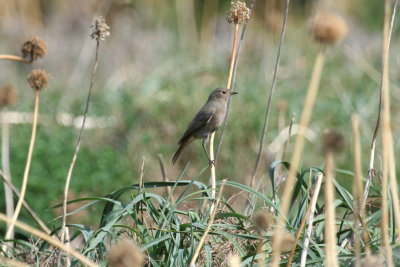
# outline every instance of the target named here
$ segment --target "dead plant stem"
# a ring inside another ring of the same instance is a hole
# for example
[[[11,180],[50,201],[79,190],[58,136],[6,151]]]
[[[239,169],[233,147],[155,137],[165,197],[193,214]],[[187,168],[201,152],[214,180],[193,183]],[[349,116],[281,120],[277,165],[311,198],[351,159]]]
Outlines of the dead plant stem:
[[[234,64],[233,72],[231,76],[231,80],[229,84],[230,85],[228,88],[233,91],[234,89],[236,75],[239,57],[241,49],[242,44],[244,39],[245,32],[247,27],[248,20],[247,20],[242,29],[241,33],[241,37],[238,43],[238,48],[237,48],[235,57]],[[224,123],[219,140],[218,141],[217,147],[215,155],[215,163],[217,163],[218,156],[222,145],[222,142],[225,132],[229,118],[231,99],[230,97],[227,104],[227,109],[224,121]],[[250,17],[254,6],[255,0],[251,0],[251,2],[249,8],[249,15]]]
[[[13,61],[22,62],[28,64],[32,63],[32,61],[27,60],[21,57],[13,55],[9,55],[3,54],[4,55],[0,55],[0,60],[9,60]]]
[[[207,227],[204,232],[202,237],[201,238],[194,254],[190,263],[190,267],[194,267],[199,254],[205,240],[210,230],[214,220],[214,218],[216,214],[217,208],[219,204],[226,181],[226,179],[224,179],[221,184],[219,192],[217,199],[216,198],[215,208],[212,212]]]
[[[277,56],[275,66],[272,83],[268,100],[267,104],[267,108],[265,117],[264,126],[262,132],[259,148],[258,154],[256,159],[255,166],[254,166],[251,178],[250,187],[253,188],[254,186],[255,179],[256,173],[258,168],[262,153],[266,132],[268,128],[269,118],[271,108],[271,104],[275,89],[277,78],[277,74],[279,69],[281,50],[284,39],[288,14],[290,0],[286,0],[286,6],[285,10],[283,23],[280,40],[278,48]]]
[[[304,143],[305,132],[308,126],[317,94],[325,57],[325,51],[324,47],[321,47],[316,59],[305,101],[299,125],[299,131],[297,136],[291,161],[291,165],[283,192],[284,197],[282,201],[281,206],[281,211],[279,214],[277,221],[277,225],[275,237],[273,240],[272,249],[273,251],[271,267],[275,267],[279,266],[280,256],[281,239],[285,224],[285,217],[288,213],[293,187],[296,180],[296,174],[300,161]]]
[[[30,215],[36,222],[45,233],[50,235],[51,231],[45,224],[36,214],[25,200],[23,202],[24,209],[25,208]],[[12,184],[9,178],[0,170],[0,176],[3,181],[8,185],[16,196],[16,197],[20,198],[20,194],[16,187]]]
[[[77,252],[65,245],[61,242],[50,236],[22,222],[16,221],[15,226],[23,230],[24,231],[36,236],[45,241],[65,252],[68,254],[73,256],[78,259],[81,263],[90,267],[97,267],[99,266],[95,263],[91,261],[81,254]],[[12,219],[9,218],[2,213],[0,213],[0,220],[6,222],[11,222]]]
[[[39,101],[39,90],[35,90],[35,97],[34,112],[33,117],[32,132],[30,142],[24,174],[22,182],[21,192],[15,209],[14,214],[10,222],[10,226],[9,226],[4,239],[9,239],[14,229],[14,226],[18,218],[24,199],[27,187],[28,182],[28,178],[30,169],[34,146],[36,137],[37,121],[38,117]]]
[[[383,107],[382,103],[384,95],[383,80],[383,74],[381,78],[380,89],[379,105],[378,112],[378,116],[371,144],[370,155],[368,174],[364,189],[364,193],[363,200],[361,205],[361,209],[364,209],[368,196],[369,190],[374,174],[374,162],[375,156],[376,142],[381,122],[382,112]],[[392,36],[393,25],[397,7],[398,0],[395,0],[392,13],[390,25],[388,32],[387,41],[383,43],[382,50],[383,48],[383,53],[387,53],[385,51],[386,49],[389,54],[391,36]],[[382,74],[385,67],[383,61],[382,66]],[[389,84],[386,85],[389,87]],[[387,26],[386,29],[387,31]]]
[[[95,74],[97,69],[98,62],[99,40],[97,40],[96,46],[95,61],[91,77],[91,81],[90,83],[89,90],[87,98],[85,110],[82,123],[78,140],[76,146],[74,154],[71,162],[66,180],[63,199],[63,213],[62,222],[61,237],[61,241],[64,242],[66,223],[67,206],[68,192],[71,179],[72,173],[80,148],[81,142],[83,135],[87,117],[93,87],[95,78]]]

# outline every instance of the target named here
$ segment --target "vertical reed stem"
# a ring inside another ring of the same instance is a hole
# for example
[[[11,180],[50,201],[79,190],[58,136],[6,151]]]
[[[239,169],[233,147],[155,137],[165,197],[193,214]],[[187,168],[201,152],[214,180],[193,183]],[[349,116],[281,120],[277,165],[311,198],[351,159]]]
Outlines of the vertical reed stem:
[[[277,221],[277,232],[274,236],[272,247],[273,253],[273,257],[271,265],[272,267],[276,267],[279,265],[280,257],[281,238],[285,225],[285,217],[288,213],[293,187],[296,180],[296,173],[300,163],[301,155],[303,149],[305,132],[310,120],[313,108],[317,94],[325,58],[325,51],[324,47],[321,47],[315,62],[313,71],[307,93],[299,125],[299,131],[297,136],[291,161],[291,165],[284,189],[283,194],[286,197],[282,199],[281,208]]]
[[[325,231],[326,257],[326,267],[338,267],[337,255],[336,248],[336,233],[335,220],[334,193],[333,176],[334,164],[333,155],[332,151],[328,150],[326,154],[326,166],[325,197],[326,214]]]
[[[11,182],[10,162],[9,159],[9,124],[7,120],[6,110],[3,109],[2,114],[2,152],[1,157],[2,167],[6,178]],[[12,189],[8,186],[6,182],[4,182],[5,199],[6,207],[6,215],[12,219],[14,212],[14,202]],[[10,235],[10,239],[14,239],[14,230]],[[11,225],[7,225],[8,228]]]
[[[39,90],[35,90],[35,98],[34,111],[33,118],[32,131],[29,148],[28,152],[26,165],[25,167],[21,190],[20,196],[17,203],[14,213],[14,215],[12,218],[9,226],[5,236],[5,239],[10,239],[10,237],[14,229],[15,224],[18,218],[24,199],[28,182],[28,179],[31,163],[36,136],[37,122],[38,117],[39,101]]]

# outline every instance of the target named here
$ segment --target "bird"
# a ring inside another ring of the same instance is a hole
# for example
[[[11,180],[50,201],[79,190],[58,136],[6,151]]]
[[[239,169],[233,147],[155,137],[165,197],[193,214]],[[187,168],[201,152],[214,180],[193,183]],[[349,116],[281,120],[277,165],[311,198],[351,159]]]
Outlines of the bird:
[[[224,119],[226,113],[228,100],[231,95],[237,94],[237,92],[234,92],[226,88],[222,87],[220,88],[216,88],[209,96],[207,101],[201,109],[197,113],[193,119],[189,124],[183,135],[178,143],[179,147],[173,157],[172,162],[174,165],[177,160],[183,149],[195,139],[203,139],[202,145],[205,152],[209,161],[210,165],[214,163],[210,158],[205,145],[211,133],[217,131],[219,127],[222,123]]]

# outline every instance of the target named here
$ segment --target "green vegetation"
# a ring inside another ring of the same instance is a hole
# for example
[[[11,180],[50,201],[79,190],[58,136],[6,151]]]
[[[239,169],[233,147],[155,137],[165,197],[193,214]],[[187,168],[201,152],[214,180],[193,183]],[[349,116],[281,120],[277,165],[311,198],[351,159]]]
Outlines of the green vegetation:
[[[110,27],[111,36],[100,44],[99,63],[88,116],[89,120],[71,179],[68,224],[78,252],[102,266],[107,266],[109,252],[119,238],[133,239],[144,252],[148,266],[188,266],[210,219],[211,191],[208,185],[210,176],[207,159],[199,141],[195,141],[186,148],[177,163],[172,165],[171,160],[183,131],[214,88],[226,85],[232,48],[233,28],[224,20],[230,1],[220,1],[217,8],[212,8],[211,0],[181,1],[133,0],[128,3],[116,1],[98,5],[85,3],[76,11],[76,4],[59,1],[29,1],[27,11],[8,3],[0,13],[1,37],[0,51],[18,55],[19,44],[25,38],[23,28],[47,41],[47,55],[29,65],[1,60],[0,86],[11,83],[17,90],[19,96],[16,105],[7,107],[7,111],[29,112],[33,110],[34,95],[25,78],[33,68],[43,68],[52,75],[49,88],[41,92],[38,128],[26,196],[26,201],[51,230],[60,230],[63,189],[78,137],[93,65],[95,42],[88,37],[88,29],[93,16],[102,13]],[[244,266],[263,266],[262,259],[270,264],[272,252],[273,224],[263,229],[256,223],[253,211],[266,210],[273,220],[279,215],[284,183],[275,191],[272,187],[288,170],[296,136],[290,138],[284,157],[272,153],[270,147],[281,131],[279,124],[289,125],[292,114],[296,114],[295,125],[299,120],[319,45],[310,38],[309,28],[313,1],[299,1],[291,6],[263,154],[257,176],[257,188],[250,188],[249,184],[258,149],[279,41],[285,1],[267,1],[266,5],[256,0],[255,9],[248,24],[236,74],[235,89],[240,94],[232,100],[229,122],[216,169],[219,189],[223,177],[228,179],[216,217],[197,262],[201,266],[235,266],[228,262],[232,254],[239,255]],[[381,77],[383,3],[376,1],[367,5],[361,1],[339,1],[336,5],[350,26],[349,35],[339,45],[328,48],[317,98],[309,127],[311,135],[306,139],[289,213],[285,217],[287,233],[294,239],[308,208],[318,172],[326,170],[322,136],[325,129],[336,129],[346,137],[345,151],[335,156],[335,196],[338,261],[344,266],[354,264],[356,252],[355,219],[359,214],[353,191],[354,173],[351,115],[358,114],[360,121],[363,182],[367,176],[371,142],[377,118]],[[381,133],[378,137],[375,161],[377,175],[369,192],[366,226],[369,243],[359,237],[362,258],[366,258],[368,245],[373,255],[382,252],[381,203],[382,146]],[[58,251],[45,242],[34,243],[26,232],[16,228],[16,245],[10,258],[30,264],[56,265]],[[31,123],[10,123],[10,164],[13,184],[20,190],[27,155]],[[396,71],[399,51],[396,18],[390,53],[391,108],[395,155],[400,145],[398,107],[399,94],[397,86],[400,77]],[[323,197],[318,198],[307,263],[322,267],[326,259],[324,231],[325,223],[325,205]],[[398,235],[392,196],[389,192],[389,236],[396,266],[399,262]],[[299,266],[305,235],[305,226],[293,255],[293,266]],[[23,208],[19,220],[37,228],[38,226]],[[74,117],[75,126],[63,124],[59,118],[63,113]],[[168,182],[163,181],[157,154],[162,154]],[[144,188],[139,190],[140,164],[144,156]],[[293,243],[291,239],[290,249],[282,249],[281,265],[286,265]],[[276,18],[278,30],[265,19],[272,13],[282,15]],[[244,212],[248,193],[252,203],[251,215]],[[288,103],[281,117],[277,105],[280,100]],[[0,225],[0,239],[2,243],[7,227],[3,221]],[[5,213],[6,203],[3,196],[0,205],[1,213]],[[72,257],[72,267],[80,263]],[[4,187],[0,186],[0,195],[4,196]],[[169,185],[173,193],[166,193]],[[98,119],[92,128],[92,119]]]

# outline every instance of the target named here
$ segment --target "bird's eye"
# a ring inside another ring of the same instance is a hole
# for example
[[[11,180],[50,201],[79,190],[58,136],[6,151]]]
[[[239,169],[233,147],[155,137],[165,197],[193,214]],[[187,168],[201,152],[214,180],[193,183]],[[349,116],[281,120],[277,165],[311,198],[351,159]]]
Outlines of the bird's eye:
[[[225,89],[224,91],[222,91],[223,94],[227,94],[226,93]]]

